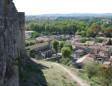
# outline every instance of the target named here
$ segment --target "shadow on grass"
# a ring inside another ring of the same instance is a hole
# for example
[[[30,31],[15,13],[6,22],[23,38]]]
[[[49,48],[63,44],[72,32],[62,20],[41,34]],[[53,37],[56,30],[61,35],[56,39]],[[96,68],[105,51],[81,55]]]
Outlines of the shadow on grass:
[[[20,86],[48,86],[44,75],[42,71],[42,69],[44,69],[49,68],[40,64],[38,64],[29,59],[28,58],[26,62],[25,60],[25,66],[22,67],[20,75]]]

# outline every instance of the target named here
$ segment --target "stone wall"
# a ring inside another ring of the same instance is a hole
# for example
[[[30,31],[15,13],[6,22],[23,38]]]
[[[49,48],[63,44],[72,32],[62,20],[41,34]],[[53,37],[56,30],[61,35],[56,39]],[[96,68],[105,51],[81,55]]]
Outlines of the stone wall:
[[[13,0],[0,0],[0,86],[19,86],[18,68],[18,56],[19,56],[21,51],[23,50],[24,52],[24,13],[18,13],[15,7],[13,2],[11,1]]]

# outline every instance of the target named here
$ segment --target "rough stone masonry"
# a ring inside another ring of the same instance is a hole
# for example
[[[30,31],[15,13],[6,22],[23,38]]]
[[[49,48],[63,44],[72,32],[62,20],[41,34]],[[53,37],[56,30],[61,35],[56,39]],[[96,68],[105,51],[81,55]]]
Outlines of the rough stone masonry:
[[[25,47],[24,42],[24,13],[20,12],[17,11],[14,4],[12,0],[0,0],[0,86],[19,86],[19,82],[18,69],[18,58],[20,54],[20,52],[24,51]]]

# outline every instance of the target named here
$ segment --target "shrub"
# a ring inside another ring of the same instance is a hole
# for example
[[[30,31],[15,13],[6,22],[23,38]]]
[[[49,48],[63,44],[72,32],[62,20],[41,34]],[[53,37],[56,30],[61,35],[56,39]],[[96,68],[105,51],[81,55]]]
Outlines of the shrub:
[[[77,32],[74,34],[79,35],[80,35],[84,37],[86,36],[86,31],[80,31],[82,32]]]
[[[66,41],[66,39],[64,38],[60,38],[60,41]]]
[[[64,46],[65,42],[63,41],[62,40],[59,44],[61,50]]]
[[[90,79],[95,76],[97,76],[98,72],[100,71],[102,67],[98,64],[94,62],[92,62],[87,64],[86,64],[84,68],[86,71],[89,79]]]
[[[105,67],[102,69],[103,70],[99,72],[99,76],[100,82],[102,86],[112,86],[112,67],[110,66],[106,67]]]
[[[101,39],[96,39],[97,44],[98,43],[102,43],[104,41]]]
[[[30,34],[31,38],[35,38],[40,36],[40,33],[36,32],[33,32]]]
[[[30,46],[36,44],[36,41],[34,40],[26,40],[25,42],[25,46]]]
[[[65,43],[64,47],[69,47],[71,50],[72,52],[72,44],[68,43]]]
[[[84,38],[80,40],[81,43],[85,43],[86,41],[90,41],[90,39]]]

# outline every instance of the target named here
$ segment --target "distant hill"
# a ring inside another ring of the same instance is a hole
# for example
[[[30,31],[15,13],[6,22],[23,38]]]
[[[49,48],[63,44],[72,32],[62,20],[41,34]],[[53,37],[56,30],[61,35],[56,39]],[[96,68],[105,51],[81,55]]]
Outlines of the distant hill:
[[[100,14],[94,13],[72,13],[70,14],[49,14],[35,15],[26,15],[26,17],[33,16],[34,16],[37,17],[35,16],[40,17],[112,17],[112,13],[104,13]]]

